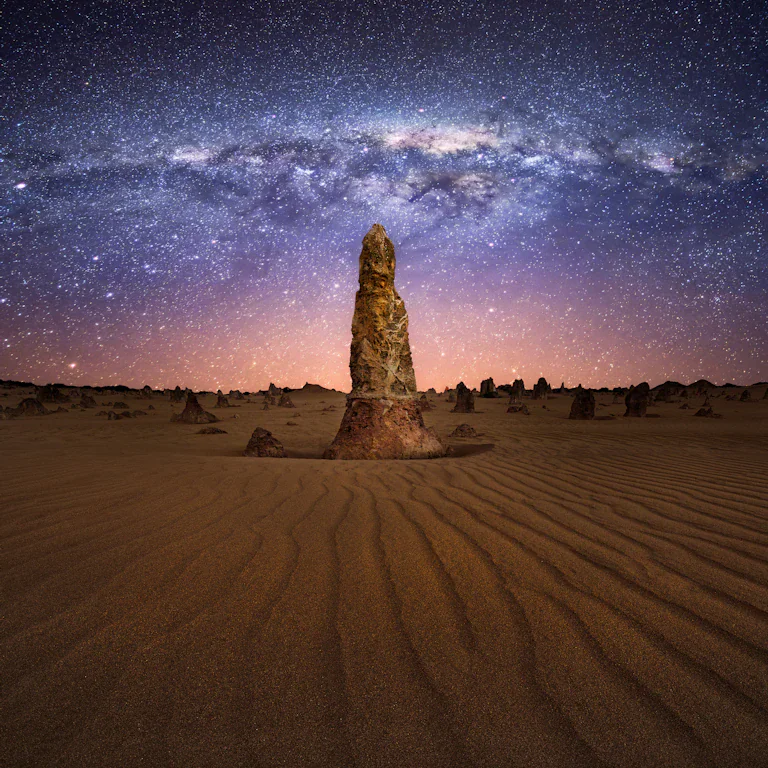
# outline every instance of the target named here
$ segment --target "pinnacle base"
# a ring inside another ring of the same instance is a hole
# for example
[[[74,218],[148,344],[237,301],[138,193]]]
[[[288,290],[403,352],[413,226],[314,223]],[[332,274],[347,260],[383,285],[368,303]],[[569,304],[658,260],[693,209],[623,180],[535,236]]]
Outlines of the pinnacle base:
[[[325,459],[344,460],[428,459],[446,456],[447,449],[434,430],[425,426],[418,403],[414,399],[366,398],[350,398],[336,438],[323,455]]]

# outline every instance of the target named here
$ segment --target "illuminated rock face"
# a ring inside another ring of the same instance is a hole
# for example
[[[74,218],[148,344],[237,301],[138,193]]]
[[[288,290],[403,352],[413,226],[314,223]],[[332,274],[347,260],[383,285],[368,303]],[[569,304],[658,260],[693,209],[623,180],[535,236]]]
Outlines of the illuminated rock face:
[[[324,456],[329,459],[392,459],[431,458],[445,455],[446,449],[435,432],[425,426],[416,397],[416,385],[408,334],[408,318],[403,301],[395,289],[395,250],[382,225],[375,224],[364,238],[360,261],[359,289],[356,296],[350,359],[352,390],[347,399],[347,407],[338,434]]]

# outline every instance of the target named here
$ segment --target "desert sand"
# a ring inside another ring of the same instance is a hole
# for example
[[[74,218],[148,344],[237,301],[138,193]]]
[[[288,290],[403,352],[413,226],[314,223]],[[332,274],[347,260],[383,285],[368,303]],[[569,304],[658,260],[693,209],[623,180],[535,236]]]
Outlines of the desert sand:
[[[570,396],[527,402],[532,415],[506,414],[507,398],[476,400],[476,414],[455,414],[444,396],[423,417],[454,449],[453,456],[425,461],[324,461],[320,458],[338,430],[346,399],[340,393],[290,393],[296,408],[261,410],[261,398],[237,408],[215,409],[216,395],[199,397],[227,434],[197,435],[201,426],[169,423],[182,408],[157,395],[147,416],[110,422],[95,409],[0,421],[0,562],[2,610],[0,625],[0,763],[4,766],[474,766],[766,766],[768,758],[768,403],[756,386],[750,403],[712,399],[722,419],[702,419],[670,402],[649,409],[662,418],[569,421]],[[288,459],[246,459],[241,453],[257,425],[268,429],[285,445]],[[597,394],[598,416],[624,413],[608,394]],[[478,438],[448,439],[461,422],[476,427]],[[7,388],[1,404],[14,406],[30,392]],[[147,399],[96,396],[146,410]]]

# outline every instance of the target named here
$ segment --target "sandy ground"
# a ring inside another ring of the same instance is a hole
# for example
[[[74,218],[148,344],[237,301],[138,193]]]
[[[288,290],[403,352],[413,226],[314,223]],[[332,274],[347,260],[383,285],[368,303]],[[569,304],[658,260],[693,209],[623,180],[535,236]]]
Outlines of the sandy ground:
[[[296,411],[252,405],[216,411],[212,395],[200,401],[222,417],[226,435],[198,436],[196,427],[169,423],[171,404],[157,397],[153,416],[110,423],[93,410],[0,422],[0,764],[7,766],[389,766],[767,766],[768,752],[768,402],[712,402],[723,420],[698,419],[675,403],[656,407],[659,419],[568,422],[569,396],[531,404],[531,416],[506,415],[506,400],[478,400],[476,415],[454,415],[444,398],[424,418],[445,437],[458,423],[470,422],[483,436],[453,442],[461,456],[422,462],[326,462],[317,458],[333,437],[343,412],[343,395],[293,393]],[[248,459],[240,456],[255,425],[272,430],[294,459]],[[601,395],[599,415],[624,412]],[[22,394],[16,389],[0,403],[15,406]],[[145,408],[148,402],[128,397],[131,408]]]

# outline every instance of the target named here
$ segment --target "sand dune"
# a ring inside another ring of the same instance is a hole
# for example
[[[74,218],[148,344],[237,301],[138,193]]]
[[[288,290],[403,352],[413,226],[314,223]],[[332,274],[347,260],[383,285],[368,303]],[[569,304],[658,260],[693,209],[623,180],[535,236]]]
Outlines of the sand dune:
[[[698,419],[671,402],[653,408],[659,419],[568,422],[569,396],[531,404],[531,416],[506,414],[506,399],[477,401],[478,414],[452,414],[444,398],[424,419],[444,437],[464,421],[482,433],[477,439],[453,440],[458,455],[426,462],[331,462],[318,459],[337,431],[345,403],[342,394],[292,392],[295,411],[251,405],[216,411],[214,395],[201,398],[202,406],[220,416],[227,435],[197,435],[198,427],[170,423],[171,405],[158,397],[148,417],[109,423],[94,410],[1,422],[0,567],[3,601],[0,629],[0,763],[12,766],[768,766],[768,402],[712,402],[723,420]],[[247,459],[240,454],[257,424],[274,432],[293,459]],[[624,412],[600,394],[600,415]],[[14,406],[22,395],[13,390],[3,403]]]

